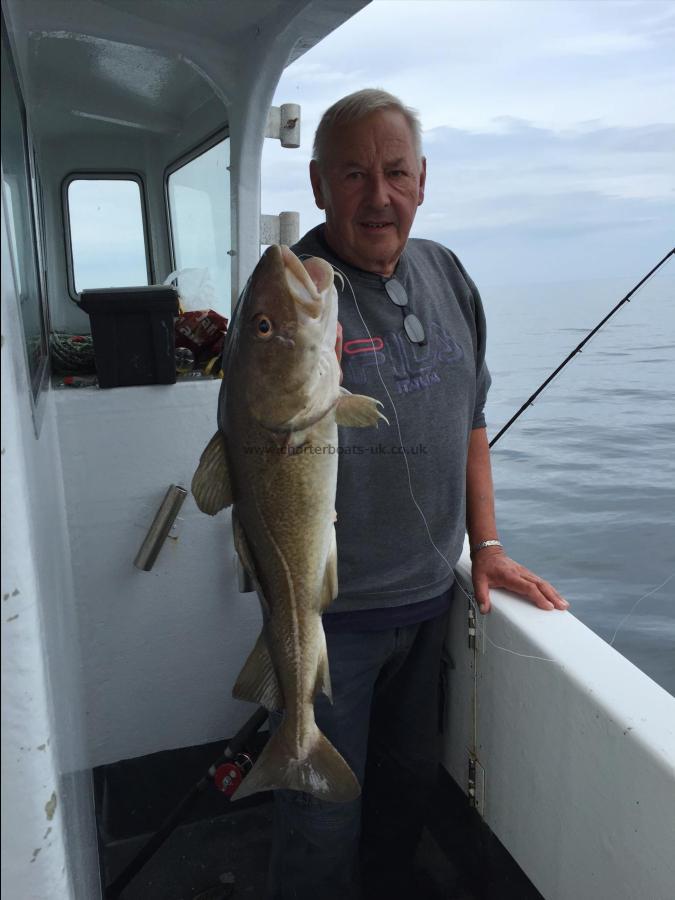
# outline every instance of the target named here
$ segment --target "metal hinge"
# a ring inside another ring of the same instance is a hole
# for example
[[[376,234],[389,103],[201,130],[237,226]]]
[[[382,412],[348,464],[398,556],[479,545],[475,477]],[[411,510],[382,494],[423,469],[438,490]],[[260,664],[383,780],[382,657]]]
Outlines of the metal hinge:
[[[476,614],[473,605],[469,604],[468,609],[468,645],[469,649],[476,649]]]
[[[261,215],[260,228],[260,243],[265,245],[274,244],[283,244],[291,246],[299,241],[299,212],[285,211],[277,215]]]
[[[485,770],[475,756],[470,754],[468,768],[468,786],[467,793],[470,806],[478,811],[482,817],[484,813],[485,787]]]
[[[282,147],[296,149],[300,147],[300,133],[301,111],[299,104],[288,103],[277,107],[271,107],[268,114],[265,136],[280,140]]]
[[[470,756],[468,768],[468,788],[467,792],[469,800],[471,806],[475,808],[476,802],[476,760]]]

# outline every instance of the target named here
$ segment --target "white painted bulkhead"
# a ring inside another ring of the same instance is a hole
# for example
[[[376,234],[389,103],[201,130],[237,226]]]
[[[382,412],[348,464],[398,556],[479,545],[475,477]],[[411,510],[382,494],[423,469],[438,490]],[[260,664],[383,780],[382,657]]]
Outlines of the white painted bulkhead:
[[[74,594],[55,409],[52,392],[42,397],[34,418],[3,205],[2,212],[2,823],[2,889],[8,897],[48,900],[71,897],[86,900],[100,896],[91,773],[87,760],[78,613]],[[35,420],[41,425],[36,437]]]
[[[230,699],[232,683],[258,632],[260,611],[255,597],[237,593],[228,512],[209,519],[188,499],[151,573],[134,569],[133,559],[169,483],[188,485],[198,456],[214,429],[218,381],[108,390],[46,391],[39,400],[39,435],[35,434],[11,268],[3,265],[3,598],[3,810],[2,884],[10,897],[95,899],[99,893],[90,769],[98,764],[228,737],[253,708]],[[477,658],[468,650],[464,600],[455,603],[448,647],[452,661],[446,767],[464,790],[470,751],[486,771],[482,815],[547,900],[608,897],[668,900],[675,877],[670,849],[675,805],[674,700],[567,613],[545,616],[497,593],[493,615],[479,622],[495,644],[557,663],[524,659],[486,645]],[[218,95],[200,113],[205,122],[218,103],[225,107],[230,134],[232,217],[232,289],[237,294],[257,260],[259,248],[260,156],[268,109],[278,77],[300,37],[308,47],[363,3],[286,3],[248,46],[237,46],[236,59],[226,60],[222,45],[202,34],[189,55]],[[89,166],[131,168],[146,175],[155,280],[160,282],[171,269],[164,213],[163,168],[195,143],[189,134],[148,133],[135,143],[121,131],[79,142],[49,134],[42,139],[37,129],[39,157],[45,192],[50,307],[54,328],[83,329],[88,320],[66,295],[60,183],[68,172]],[[185,53],[186,37],[152,24],[162,0],[148,0],[146,23],[110,2],[101,21],[83,19],[94,4],[34,0],[9,3],[30,112],[31,95],[45,103],[42,85],[31,85],[30,61],[21,42],[38,12],[53,30],[72,28],[121,40],[132,40],[167,53]],[[47,814],[53,791],[57,802],[53,820]]]
[[[190,494],[150,573],[134,568],[134,559],[170,483],[188,487],[202,451],[215,430],[215,412],[220,381],[210,380],[165,386],[55,392],[68,533],[70,538],[74,593],[80,627],[84,701],[87,714],[87,758],[92,767],[154,752],[229,738],[252,712],[251,706],[231,699],[232,685],[260,629],[260,613],[256,595],[238,593],[229,510],[211,518],[200,512]]]

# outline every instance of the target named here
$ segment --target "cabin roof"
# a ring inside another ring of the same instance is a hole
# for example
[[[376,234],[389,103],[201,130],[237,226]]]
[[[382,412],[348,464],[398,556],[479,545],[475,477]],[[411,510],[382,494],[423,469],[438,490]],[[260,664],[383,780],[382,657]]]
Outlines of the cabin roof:
[[[110,132],[111,128],[125,131],[141,129],[151,134],[178,136],[192,117],[209,104],[214,105],[215,126],[226,123],[227,96],[214,89],[213,72],[221,85],[229,83],[236,92],[243,68],[264,65],[264,58],[256,58],[256,44],[262,36],[280,33],[294,16],[302,22],[301,34],[286,64],[291,63],[366,4],[364,0],[327,0],[290,3],[286,0],[142,0],[6,0],[2,1],[33,129],[38,139]]]

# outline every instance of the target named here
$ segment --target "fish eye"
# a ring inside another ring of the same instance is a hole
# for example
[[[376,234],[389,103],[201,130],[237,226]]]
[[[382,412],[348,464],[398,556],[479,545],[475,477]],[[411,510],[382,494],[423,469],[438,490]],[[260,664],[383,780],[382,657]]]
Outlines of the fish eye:
[[[273,333],[273,326],[271,320],[266,315],[261,314],[255,317],[254,324],[255,331],[257,336],[264,339],[267,339],[271,337]]]

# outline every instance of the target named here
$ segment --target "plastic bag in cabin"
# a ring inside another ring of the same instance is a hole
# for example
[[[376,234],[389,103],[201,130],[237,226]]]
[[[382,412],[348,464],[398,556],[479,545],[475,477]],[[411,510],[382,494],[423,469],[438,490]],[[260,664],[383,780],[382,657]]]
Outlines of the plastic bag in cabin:
[[[164,284],[174,283],[179,293],[180,312],[209,310],[216,305],[215,291],[210,276],[209,268],[184,268],[170,273],[165,280]]]

